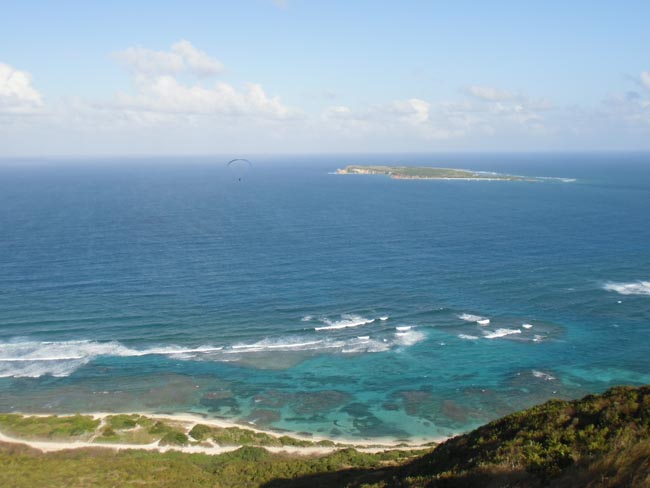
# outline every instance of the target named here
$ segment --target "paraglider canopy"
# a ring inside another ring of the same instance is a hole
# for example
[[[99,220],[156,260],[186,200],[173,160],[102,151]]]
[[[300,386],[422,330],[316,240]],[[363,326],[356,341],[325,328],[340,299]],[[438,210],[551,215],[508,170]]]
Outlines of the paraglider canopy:
[[[251,162],[247,159],[241,158],[237,158],[229,161],[226,165],[234,179],[240,182],[245,175],[253,166]]]
[[[245,165],[249,167],[250,168],[252,167],[252,163],[247,159],[239,158],[235,159],[233,159],[228,162],[226,166],[230,167],[234,165],[238,166],[241,165]]]

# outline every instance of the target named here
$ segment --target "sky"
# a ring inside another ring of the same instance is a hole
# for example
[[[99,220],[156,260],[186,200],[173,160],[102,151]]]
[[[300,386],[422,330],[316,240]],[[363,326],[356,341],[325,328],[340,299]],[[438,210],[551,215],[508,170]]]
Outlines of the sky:
[[[424,152],[449,151],[650,151],[650,2],[629,0],[611,1],[413,1],[261,0],[219,1],[19,1],[0,0],[0,157],[66,155],[155,155]]]

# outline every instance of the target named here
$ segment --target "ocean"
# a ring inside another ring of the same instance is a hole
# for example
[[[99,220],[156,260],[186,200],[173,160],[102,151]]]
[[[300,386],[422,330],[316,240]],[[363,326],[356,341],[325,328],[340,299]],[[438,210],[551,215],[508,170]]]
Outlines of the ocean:
[[[412,155],[250,156],[251,165],[226,165],[230,157],[24,159],[0,161],[0,412],[55,413],[106,411],[192,412],[272,429],[346,439],[434,439],[463,432],[503,415],[554,398],[575,398],[619,384],[650,384],[650,154],[446,154]],[[395,180],[386,177],[331,174],[347,164],[427,165],[559,178],[542,182]]]

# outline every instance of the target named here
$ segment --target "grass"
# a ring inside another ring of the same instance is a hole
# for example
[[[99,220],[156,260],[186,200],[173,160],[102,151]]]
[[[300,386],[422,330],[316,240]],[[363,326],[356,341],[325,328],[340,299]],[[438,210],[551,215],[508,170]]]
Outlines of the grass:
[[[44,417],[36,416],[25,416],[14,414],[0,414],[0,430],[9,435],[29,439],[44,439],[89,438],[100,425],[100,421],[96,420],[89,416],[80,415],[68,416],[48,416]]]
[[[593,395],[571,402],[553,400],[528,410],[510,415],[443,443],[429,453],[401,465],[361,470],[349,469],[335,473],[275,480],[266,487],[331,486],[377,488],[395,487],[422,488],[485,488],[490,487],[533,488],[550,486],[563,488],[586,487],[650,487],[650,386],[638,387],[616,387],[601,395]]]
[[[332,447],[337,445],[333,442],[328,440],[317,441],[317,442],[286,436],[279,437],[264,433],[236,427],[231,427],[223,428],[198,424],[189,431],[189,436],[197,441],[213,440],[217,445],[224,446],[254,446],[277,447],[287,446],[302,447]]]
[[[602,395],[591,395],[576,401],[553,400],[528,410],[509,415],[466,434],[454,438],[426,452],[388,451],[371,455],[351,449],[341,449],[326,456],[302,457],[271,453],[260,447],[246,446],[229,453],[215,456],[174,452],[162,453],[131,450],[116,452],[97,449],[83,449],[44,454],[24,446],[0,444],[0,485],[18,488],[36,486],[61,487],[170,487],[174,486],[201,487],[336,487],[483,488],[502,486],[513,488],[544,487],[650,487],[650,386],[613,388]],[[153,422],[145,427],[141,419],[117,417],[102,427],[117,432],[141,430],[160,437],[162,442],[180,445],[211,440],[227,443],[294,443],[296,439],[285,440],[239,428],[222,429],[198,424],[187,435],[173,422]],[[86,435],[96,426],[91,418],[82,416],[41,418],[1,415],[0,426],[4,431],[10,428],[30,436]]]
[[[329,440],[311,441],[288,436],[276,436],[239,427],[230,427],[226,428],[197,424],[188,433],[186,426],[181,422],[169,420],[158,420],[136,414],[122,414],[107,416],[104,423],[89,416],[78,415],[72,416],[26,416],[14,414],[0,414],[0,431],[12,436],[29,440],[91,440],[97,443],[147,444],[159,441],[161,445],[190,445],[210,440],[220,446],[303,447],[333,447],[338,445]]]
[[[262,486],[277,479],[303,477],[353,468],[358,469],[371,469],[401,461],[411,454],[405,453],[365,454],[349,448],[323,457],[293,457],[282,454],[272,454],[261,448],[253,447],[243,447],[235,451],[217,456],[174,452],[158,453],[143,451],[109,451],[102,449],[84,449],[44,454],[26,447],[0,443],[0,486],[16,488],[31,488],[35,486],[46,486],[50,488],[101,487],[146,487],[155,488],[188,487],[233,488]]]
[[[432,456],[424,460],[421,466],[426,472],[455,472],[466,471],[479,466],[502,465],[518,467],[543,479],[551,479],[567,467],[575,464],[582,459],[598,457],[609,452],[614,448],[622,448],[650,439],[650,387],[635,388],[619,387],[610,390],[602,395],[592,395],[578,401],[569,402],[554,400],[528,410],[510,415],[482,427],[466,435],[455,438],[441,445]]]

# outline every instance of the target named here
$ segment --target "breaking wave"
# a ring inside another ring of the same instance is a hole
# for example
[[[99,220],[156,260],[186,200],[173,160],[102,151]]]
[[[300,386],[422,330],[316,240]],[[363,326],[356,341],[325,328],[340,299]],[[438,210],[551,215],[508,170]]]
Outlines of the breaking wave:
[[[408,329],[410,330],[399,332],[394,333],[395,340],[395,344],[402,346],[410,346],[415,344],[425,339],[425,334],[419,331]]]
[[[321,349],[331,347],[339,347],[336,343],[329,344],[322,340],[307,341],[302,339],[286,340],[276,340],[264,339],[264,340],[249,344],[236,344],[225,350],[223,352],[227,354],[238,353],[265,352],[266,351],[289,351]]]
[[[78,341],[44,342],[29,341],[0,343],[0,377],[30,377],[34,378],[46,375],[57,377],[68,376],[81,367],[100,357],[139,357],[153,355],[172,357],[181,360],[214,361],[232,361],[249,354],[267,354],[279,352],[288,353],[301,352],[305,354],[332,353],[371,353],[388,351],[397,347],[410,346],[425,339],[425,333],[409,330],[376,337],[368,335],[337,339],[333,338],[316,339],[312,337],[291,336],[272,339],[268,338],[250,343],[238,343],[227,346],[219,346],[205,345],[197,347],[167,346],[137,349],[126,346],[118,342]]]
[[[458,318],[465,321],[478,323],[480,325],[487,325],[491,322],[488,318],[477,315],[465,313],[458,315]]]
[[[460,334],[457,336],[461,339],[470,340],[476,340],[480,338],[477,336],[466,334]]]
[[[161,355],[182,357],[203,354],[207,354],[221,351],[224,347],[203,346],[192,348],[173,346],[138,350],[127,347],[118,342],[74,341],[50,342],[27,342],[10,342],[0,344],[0,377],[37,377],[48,374],[57,377],[67,376],[80,367],[88,363],[95,358],[102,356],[133,357],[152,355]]]
[[[523,332],[519,329],[513,329],[499,328],[494,331],[490,332],[485,332],[484,337],[488,339],[493,339],[515,334],[520,334]]]
[[[376,320],[374,319],[369,319],[358,315],[346,314],[342,314],[340,320],[334,321],[327,318],[320,319],[326,325],[314,328],[315,331],[331,330],[335,330],[353,327],[356,327],[372,323]]]
[[[639,282],[623,283],[617,283],[611,282],[607,283],[602,287],[607,291],[613,291],[623,295],[646,295],[650,296],[650,281],[637,281]]]

